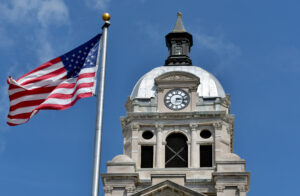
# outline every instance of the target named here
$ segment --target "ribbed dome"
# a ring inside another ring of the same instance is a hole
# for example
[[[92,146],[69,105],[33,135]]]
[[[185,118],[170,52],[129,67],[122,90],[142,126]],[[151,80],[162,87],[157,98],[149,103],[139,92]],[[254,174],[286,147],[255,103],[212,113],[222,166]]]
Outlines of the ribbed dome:
[[[179,71],[190,73],[195,75],[200,78],[200,83],[198,87],[197,92],[200,97],[208,98],[213,97],[219,97],[224,98],[226,95],[223,88],[220,83],[212,74],[201,68],[196,66],[162,66],[153,69],[149,72],[142,76],[136,84],[131,94],[130,99],[132,100],[137,98],[140,99],[145,99],[155,97],[156,89],[155,82],[155,78],[159,76],[168,72]]]

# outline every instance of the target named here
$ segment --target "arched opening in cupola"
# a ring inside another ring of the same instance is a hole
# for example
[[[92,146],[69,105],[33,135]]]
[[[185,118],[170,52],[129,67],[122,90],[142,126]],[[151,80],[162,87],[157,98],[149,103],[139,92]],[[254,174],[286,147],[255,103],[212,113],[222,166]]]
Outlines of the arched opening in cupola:
[[[168,168],[187,167],[188,167],[188,153],[187,140],[186,136],[180,133],[172,133],[174,134],[170,134],[166,139],[165,156],[165,167]]]

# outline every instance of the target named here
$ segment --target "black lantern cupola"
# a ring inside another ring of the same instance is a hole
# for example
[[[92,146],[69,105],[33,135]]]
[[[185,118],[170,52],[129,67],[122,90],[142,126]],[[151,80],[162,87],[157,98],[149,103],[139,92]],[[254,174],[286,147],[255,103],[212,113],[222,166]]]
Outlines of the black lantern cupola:
[[[192,62],[189,56],[190,52],[190,50],[193,44],[193,40],[192,35],[185,30],[182,20],[182,15],[179,11],[177,15],[177,20],[174,28],[172,32],[171,32],[165,36],[166,40],[166,44],[168,48],[169,54],[168,58],[165,62],[165,66],[191,66]]]

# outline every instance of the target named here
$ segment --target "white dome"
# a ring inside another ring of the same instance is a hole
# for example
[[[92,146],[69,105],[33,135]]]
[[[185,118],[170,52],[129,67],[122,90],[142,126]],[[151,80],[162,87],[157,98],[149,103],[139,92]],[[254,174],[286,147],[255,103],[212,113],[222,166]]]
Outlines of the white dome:
[[[132,100],[138,98],[145,99],[155,97],[156,89],[155,82],[155,78],[165,73],[169,72],[178,71],[190,73],[195,75],[200,78],[200,83],[197,90],[198,95],[205,98],[214,97],[219,97],[223,98],[227,96],[226,95],[223,88],[220,83],[212,74],[201,68],[196,66],[162,66],[153,69],[149,72],[142,76],[136,84],[131,94],[130,99]]]

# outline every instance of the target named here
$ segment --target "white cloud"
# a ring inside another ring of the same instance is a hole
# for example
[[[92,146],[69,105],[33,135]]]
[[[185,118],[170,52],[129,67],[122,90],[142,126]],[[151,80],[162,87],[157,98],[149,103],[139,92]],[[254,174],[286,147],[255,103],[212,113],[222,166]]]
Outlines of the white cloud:
[[[23,24],[32,29],[34,39],[31,45],[36,47],[36,53],[41,63],[46,61],[54,57],[54,51],[48,35],[50,25],[60,25],[69,23],[69,10],[63,0],[12,0],[8,1],[0,1],[0,47],[6,49],[18,42],[13,40],[15,39],[9,35],[10,31],[15,28],[19,29]],[[0,84],[0,123],[0,153],[4,151],[6,143],[4,139],[1,135],[2,134],[9,130],[9,126],[5,126],[7,119],[7,114],[9,109],[8,86],[6,82]],[[10,65],[6,72],[5,76],[18,73],[25,73],[33,67],[28,68],[28,66]],[[39,47],[35,46],[39,45]]]
[[[14,40],[8,36],[8,34],[1,26],[0,28],[0,47],[3,48],[7,48],[13,45],[14,44]]]
[[[224,37],[221,33],[212,35],[208,35],[204,33],[193,33],[194,39],[196,43],[197,41],[197,47],[199,47],[201,51],[202,52],[206,52],[207,54],[211,54],[211,59],[208,59],[209,63],[212,63],[218,70],[215,71],[221,71],[231,65],[235,59],[237,59],[239,55],[240,57],[241,51],[239,47],[229,40]]]
[[[88,7],[95,9],[99,9],[103,11],[107,11],[104,9],[108,9],[109,5],[111,1],[112,0],[86,0],[86,3]]]
[[[49,39],[48,33],[50,25],[60,25],[69,23],[69,12],[68,8],[64,2],[64,0],[43,0],[45,1],[37,0],[13,0],[0,3],[0,24],[3,28],[0,28],[0,47],[5,48],[14,44],[14,39],[6,35],[8,34],[4,27],[7,26],[13,26],[17,27],[26,23],[26,25],[31,27],[35,37],[35,42],[39,44],[40,47],[36,47],[37,55],[41,62],[48,60],[53,57],[53,48]]]
[[[49,60],[54,58],[54,50],[52,44],[48,41],[47,41],[45,37],[39,37],[39,45],[40,47],[36,50],[37,52],[38,58],[39,56],[40,63],[45,63],[43,62],[49,61]]]
[[[224,69],[231,65],[241,54],[241,50],[238,46],[228,39],[226,37],[222,32],[220,28],[213,29],[211,32],[204,31],[208,29],[206,29],[197,24],[198,25],[189,25],[197,28],[192,30],[188,29],[186,30],[193,35],[194,45],[192,49],[192,60],[195,59],[195,62],[199,62],[207,64],[207,63],[213,65],[214,68],[216,68],[215,72],[220,72]],[[156,24],[149,23],[142,21],[136,23],[137,25],[137,30],[142,33],[146,36],[153,42],[160,42],[163,38],[161,30],[159,29],[163,29]],[[197,57],[202,58],[201,61],[196,60]],[[204,61],[203,57],[207,58]],[[172,28],[168,31],[171,32]]]
[[[196,34],[195,33],[194,38],[195,36],[197,43],[198,41],[201,47],[205,47],[212,50],[216,53],[221,56],[228,56],[226,57],[233,56],[237,56],[240,54],[240,50],[236,45],[231,42],[227,40],[225,40],[223,36],[213,36],[202,34]]]
[[[162,37],[162,35],[160,31],[158,30],[160,29],[158,25],[144,22],[139,21],[138,23],[137,21],[137,28],[140,32],[144,34],[152,40],[150,41],[155,41],[155,42],[159,41]]]
[[[12,0],[7,3],[0,3],[0,15],[2,19],[2,22],[6,22],[7,20],[14,23],[25,22],[38,23],[44,26],[47,26],[51,24],[64,24],[68,22],[69,18],[69,12],[67,7],[63,0],[48,0],[44,1],[36,0]]]
[[[27,20],[33,16],[34,14],[33,10],[37,9],[38,7],[39,1],[37,0],[12,0],[8,3],[1,3],[0,5],[0,9],[3,21],[4,20],[8,20],[11,22],[15,22]]]
[[[40,7],[37,14],[37,18],[40,23],[45,26],[49,25],[50,24],[63,24],[68,22],[69,16],[68,9],[64,2],[61,0],[48,0],[50,1],[46,1],[40,4]]]

